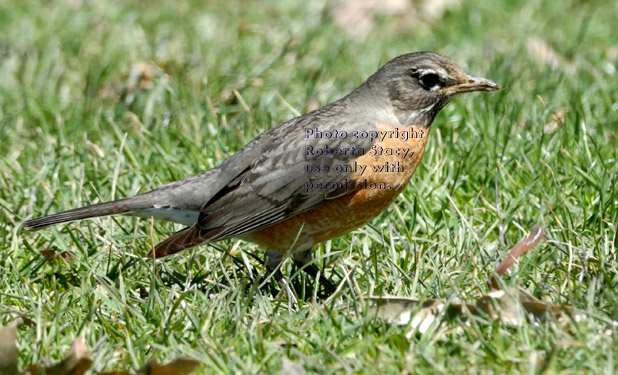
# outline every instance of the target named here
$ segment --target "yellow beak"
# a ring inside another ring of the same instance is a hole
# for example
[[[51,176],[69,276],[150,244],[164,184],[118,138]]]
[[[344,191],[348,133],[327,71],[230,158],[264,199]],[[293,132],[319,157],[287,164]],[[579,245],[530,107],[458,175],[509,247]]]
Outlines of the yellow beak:
[[[478,77],[469,76],[466,82],[455,85],[441,89],[440,92],[444,93],[451,96],[456,94],[468,92],[479,91],[490,91],[501,90],[500,86],[493,82],[487,79]]]

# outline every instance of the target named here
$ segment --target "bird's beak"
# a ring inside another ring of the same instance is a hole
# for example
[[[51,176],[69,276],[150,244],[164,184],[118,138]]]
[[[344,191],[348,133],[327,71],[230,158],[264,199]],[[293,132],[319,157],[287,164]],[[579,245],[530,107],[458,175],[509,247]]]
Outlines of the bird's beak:
[[[468,76],[466,81],[462,83],[447,87],[440,90],[440,92],[444,93],[450,96],[461,93],[477,91],[491,91],[500,90],[500,86],[493,82],[487,79],[478,77]]]

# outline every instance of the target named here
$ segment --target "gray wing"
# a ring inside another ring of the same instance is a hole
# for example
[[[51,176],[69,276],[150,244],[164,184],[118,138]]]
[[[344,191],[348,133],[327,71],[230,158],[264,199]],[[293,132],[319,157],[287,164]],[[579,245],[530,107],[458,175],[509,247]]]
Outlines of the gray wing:
[[[368,153],[373,142],[367,138],[353,138],[353,132],[359,130],[376,130],[376,125],[353,115],[336,112],[330,105],[317,111],[291,120],[264,134],[266,146],[262,145],[263,153],[235,178],[210,199],[202,208],[197,225],[202,237],[207,237],[210,241],[229,238],[275,224],[304,211],[319,207],[331,199],[353,192],[345,186],[355,178],[355,173],[338,171],[337,166],[349,165],[362,153]],[[307,166],[329,167],[329,172],[309,172]],[[325,133],[338,131],[339,138],[325,138]],[[334,154],[324,154],[320,152],[329,149]],[[323,137],[315,137],[316,131],[322,132]],[[343,132],[347,132],[347,137],[342,138]],[[313,135],[308,136],[308,132],[313,131]],[[343,150],[338,154],[336,150]]]

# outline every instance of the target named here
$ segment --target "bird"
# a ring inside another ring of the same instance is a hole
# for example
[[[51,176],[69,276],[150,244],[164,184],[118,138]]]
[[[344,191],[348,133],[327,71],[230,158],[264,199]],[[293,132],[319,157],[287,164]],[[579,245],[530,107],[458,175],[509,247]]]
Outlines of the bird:
[[[385,210],[405,188],[423,157],[432,124],[439,111],[456,95],[469,92],[500,90],[499,85],[487,79],[468,75],[448,57],[434,52],[414,52],[399,56],[389,61],[349,94],[325,106],[289,120],[259,135],[219,165],[201,173],[134,196],[78,208],[25,221],[22,225],[30,231],[55,224],[95,217],[121,214],[180,223],[187,226],[156,245],[146,256],[159,259],[206,243],[235,238],[251,242],[265,249],[264,266],[272,274],[291,302],[296,303],[294,293],[280,270],[282,261],[289,257],[315,279],[320,271],[312,260],[312,251],[317,244],[343,235],[362,226]],[[320,284],[330,293],[335,292],[335,285],[321,277]]]

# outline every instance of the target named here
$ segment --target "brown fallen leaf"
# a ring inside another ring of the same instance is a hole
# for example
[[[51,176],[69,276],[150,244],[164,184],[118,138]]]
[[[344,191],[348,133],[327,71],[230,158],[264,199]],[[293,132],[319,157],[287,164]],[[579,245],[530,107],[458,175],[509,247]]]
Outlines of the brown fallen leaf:
[[[157,74],[157,72],[160,68],[151,62],[141,61],[132,65],[128,76],[125,89],[128,91],[133,91],[138,89],[145,90],[149,89],[153,87],[155,78]]]
[[[464,0],[424,0],[420,1],[398,0],[337,0],[328,9],[334,23],[346,33],[351,39],[364,40],[374,28],[376,16],[387,16],[389,24],[396,25],[395,30],[401,33],[413,28],[420,23],[427,23],[432,24],[441,19],[448,10],[460,5]]]
[[[470,317],[481,317],[499,321],[510,326],[521,326],[529,317],[536,321],[544,321],[551,315],[570,316],[576,320],[580,320],[582,316],[568,306],[553,305],[542,302],[536,299],[523,289],[518,287],[505,290],[495,290],[479,298],[473,303],[453,302],[447,303],[439,300],[433,299],[422,302],[416,299],[400,297],[373,297],[369,299],[373,304],[369,311],[369,315],[396,325],[410,325],[410,330],[407,334],[408,338],[417,333],[422,334],[429,331],[431,327],[437,327],[443,322],[458,319],[464,323],[468,323]]]
[[[80,338],[75,338],[68,352],[63,360],[55,365],[47,366],[38,364],[32,365],[26,370],[25,374],[30,375],[81,375],[86,373],[91,367],[93,362],[88,348]],[[19,375],[18,366],[18,355],[16,338],[18,322],[20,321],[16,320],[8,325],[0,329],[0,375]],[[191,373],[199,366],[199,362],[190,358],[179,358],[164,364],[160,364],[154,359],[150,360],[143,368],[138,371],[139,374],[158,375],[186,375]],[[99,375],[129,375],[133,372],[119,371],[96,373]]]
[[[519,326],[523,324],[526,318],[524,308],[515,295],[502,290],[497,290],[489,292],[489,294],[481,297],[476,301],[475,308],[471,312],[477,315],[483,314],[494,320],[500,320],[507,325],[514,326]]]
[[[579,319],[581,316],[577,314],[575,310],[567,306],[555,305],[543,302],[535,298],[527,291],[520,287],[515,287],[504,290],[495,290],[486,295],[479,298],[473,308],[468,307],[472,314],[478,315],[483,314],[493,319],[498,319],[508,325],[519,326],[525,322],[526,317],[530,317],[537,321],[543,321],[547,319],[549,315],[563,313]]]
[[[17,326],[18,324],[16,320],[4,327],[0,328],[0,375],[11,375],[18,374],[18,355],[16,341]]]
[[[127,73],[122,77],[110,80],[104,84],[97,94],[98,97],[104,99],[120,100],[127,104],[131,104],[139,93],[150,90],[155,87],[155,84],[159,82],[163,84],[167,84],[168,77],[163,68],[152,61],[140,61],[133,64]]]
[[[100,146],[95,143],[94,143],[89,140],[87,140],[87,145],[90,150],[100,158],[104,158],[105,156],[105,154],[103,150]]]
[[[242,89],[246,87],[246,82],[243,80],[236,82],[227,86],[222,90],[220,95],[219,96],[218,100],[215,100],[215,104],[218,104],[220,102],[225,102],[229,100],[234,94],[234,92],[235,92]]]
[[[562,56],[546,41],[539,37],[529,37],[526,41],[526,45],[529,55],[541,65],[554,69],[560,68],[568,74],[572,74],[576,72],[576,68],[574,64],[568,61]]]
[[[375,316],[393,324],[402,325],[410,324],[412,331],[417,331],[420,333],[425,333],[437,319],[443,315],[445,306],[445,302],[435,299],[431,299],[423,301],[402,297],[371,297],[370,299],[374,304],[369,311],[369,315]]]
[[[391,14],[403,13],[411,9],[411,3],[406,0],[339,0],[330,7],[330,13],[335,24],[342,29],[350,37],[358,40],[362,40],[368,35],[373,28],[374,24],[374,19],[377,14]]]
[[[550,117],[549,122],[544,125],[544,134],[551,134],[557,130],[559,126],[563,125],[565,121],[566,110],[565,106],[556,110]]]
[[[498,266],[495,270],[496,275],[502,276],[514,263],[521,255],[535,247],[540,242],[544,235],[544,230],[542,226],[536,224],[533,225],[527,238],[517,243],[510,251],[507,256]],[[488,283],[490,289],[499,289],[498,283],[495,277],[493,275]]]
[[[553,48],[544,40],[538,37],[529,37],[526,41],[526,46],[529,54],[538,62],[543,65],[548,66],[552,68],[557,68],[559,64],[560,58]]]
[[[92,359],[87,347],[80,338],[75,338],[69,351],[62,361],[52,366],[33,365],[28,368],[27,373],[34,375],[82,375],[89,369],[92,364]]]
[[[422,14],[427,18],[431,20],[436,20],[441,19],[446,11],[456,6],[459,6],[463,0],[427,0],[423,2],[421,8]]]
[[[83,0],[67,0],[67,3],[70,9],[73,10],[78,10],[83,4]]]
[[[282,361],[280,374],[283,375],[305,375],[306,371],[302,365],[298,362],[293,361],[289,359],[285,356]]]
[[[564,314],[573,317],[577,320],[582,317],[572,309],[566,306],[554,305],[542,302],[537,299],[524,289],[518,287],[499,290],[497,281],[493,275],[489,282],[490,292],[480,297],[474,303],[452,302],[445,302],[435,299],[426,300],[422,302],[420,300],[400,297],[370,297],[372,305],[369,314],[394,324],[411,326],[408,336],[417,333],[425,333],[430,327],[438,325],[443,321],[458,318],[465,323],[470,316],[476,316],[499,320],[507,325],[516,326],[522,325],[528,318],[532,318],[536,321],[542,321],[552,314]],[[544,236],[544,228],[538,225],[534,225],[525,239],[517,243],[511,250],[503,262],[496,268],[495,273],[500,276],[524,253],[534,248]]]
[[[56,260],[57,258],[61,258],[67,260],[73,259],[72,258],[71,252],[65,251],[60,252],[54,249],[46,249],[44,250],[40,250],[40,253],[50,261]]]
[[[151,375],[182,375],[189,374],[195,370],[199,365],[201,363],[191,358],[183,357],[171,361],[165,364],[161,364],[154,358],[149,361],[143,368],[138,371],[138,374]]]

